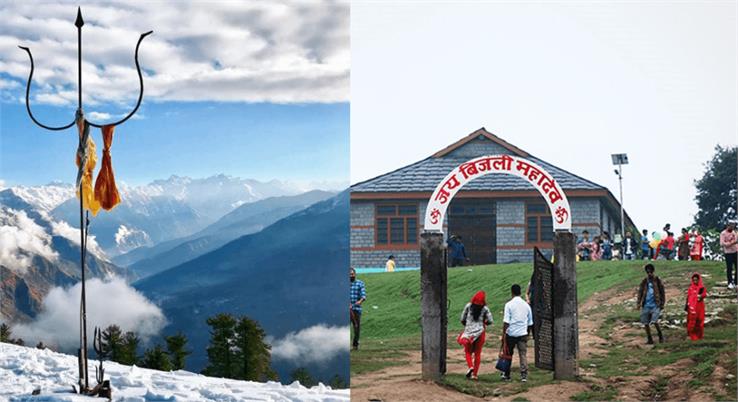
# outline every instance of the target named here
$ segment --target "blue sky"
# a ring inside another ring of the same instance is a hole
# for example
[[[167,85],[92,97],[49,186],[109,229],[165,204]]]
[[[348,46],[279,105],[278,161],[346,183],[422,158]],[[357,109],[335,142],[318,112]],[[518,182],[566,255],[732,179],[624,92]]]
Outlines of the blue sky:
[[[112,151],[116,179],[134,185],[174,175],[200,177],[221,173],[260,180],[276,180],[349,182],[349,8],[347,3],[195,2],[158,3],[102,2],[82,1],[82,41],[83,107],[89,119],[97,123],[113,121],[128,113],[138,94],[138,79],[133,62],[133,52],[140,33],[154,30],[141,44],[139,58],[144,74],[145,91],[143,105],[136,117],[116,129]],[[47,125],[62,125],[72,121],[77,101],[77,30],[74,24],[78,6],[67,3],[1,2],[0,7],[4,20],[0,34],[0,185],[41,185],[55,180],[72,182],[76,175],[74,160],[78,139],[74,128],[61,132],[49,132],[34,125],[24,109],[25,84],[30,67],[28,57],[17,45],[29,46],[36,62],[31,98],[34,115]],[[96,143],[101,146],[100,130],[94,130]]]
[[[203,177],[221,173],[246,178],[310,181],[314,180],[349,181],[349,107],[348,103],[287,105],[268,103],[180,102],[152,103],[144,105],[138,112],[144,119],[132,119],[116,128],[111,154],[117,179],[132,185],[145,183],[172,175]],[[3,103],[2,110],[0,153],[0,178],[8,185],[22,184],[27,185],[45,184],[51,181],[73,182],[76,175],[74,160],[77,144],[76,128],[60,132],[51,132],[36,126],[27,115],[24,105]],[[74,107],[34,107],[34,115],[46,124],[68,123],[73,117]],[[93,135],[99,150],[102,145],[99,129],[93,129]]]

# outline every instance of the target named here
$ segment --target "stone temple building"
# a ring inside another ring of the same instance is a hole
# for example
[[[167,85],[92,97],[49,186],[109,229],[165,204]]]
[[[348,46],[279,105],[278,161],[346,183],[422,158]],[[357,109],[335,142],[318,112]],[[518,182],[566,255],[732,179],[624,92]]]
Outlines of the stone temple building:
[[[389,254],[395,256],[398,267],[420,267],[419,236],[422,230],[426,205],[433,191],[443,178],[457,166],[473,158],[487,155],[506,154],[530,159],[551,173],[568,197],[572,214],[572,229],[579,237],[583,230],[588,230],[591,238],[606,230],[612,237],[620,231],[620,204],[610,191],[605,187],[557,167],[536,157],[481,128],[429,157],[396,170],[351,186],[350,206],[351,242],[351,265],[356,268],[383,268]],[[483,264],[533,261],[533,246],[539,247],[545,254],[551,254],[553,232],[550,212],[545,201],[537,190],[523,179],[508,174],[489,174],[470,182],[462,188],[450,204],[444,225],[445,234],[461,236],[471,265]],[[637,236],[636,227],[625,213],[625,227]]]

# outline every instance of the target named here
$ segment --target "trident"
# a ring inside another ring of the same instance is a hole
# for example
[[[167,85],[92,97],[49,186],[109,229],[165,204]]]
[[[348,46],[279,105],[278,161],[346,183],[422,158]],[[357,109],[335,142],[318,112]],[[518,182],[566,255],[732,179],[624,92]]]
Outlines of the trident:
[[[85,267],[88,226],[90,222],[89,213],[84,217],[83,202],[84,197],[82,186],[80,188],[80,246],[81,286],[80,321],[80,347],[78,351],[79,375],[79,393],[89,393],[87,346],[86,323]],[[54,127],[43,124],[36,119],[31,111],[29,99],[31,83],[34,70],[34,63],[30,48],[22,46],[18,47],[26,51],[30,59],[31,67],[27,83],[25,100],[27,111],[32,121],[37,125],[47,130],[60,131],[72,127],[76,122],[76,118],[69,124],[62,126]],[[77,114],[82,114],[82,27],[84,23],[81,12],[81,8],[78,7],[78,13],[74,24],[77,28],[78,44],[78,103]],[[132,111],[122,119],[109,125],[116,126],[125,122],[136,113],[142,101],[144,88],[142,75],[138,59],[139,47],[143,39],[154,31],[150,31],[140,35],[135,50],[134,59],[139,79],[140,89],[138,100]],[[101,128],[104,126],[87,121],[90,126]],[[82,136],[80,136],[80,149],[86,145],[82,143]],[[80,162],[80,170],[84,164]]]

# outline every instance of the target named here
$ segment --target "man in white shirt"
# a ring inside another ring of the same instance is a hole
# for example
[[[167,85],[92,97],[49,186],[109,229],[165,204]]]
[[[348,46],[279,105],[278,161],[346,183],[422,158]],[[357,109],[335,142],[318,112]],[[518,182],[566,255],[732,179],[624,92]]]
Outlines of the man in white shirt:
[[[507,354],[512,355],[516,346],[517,347],[520,360],[521,381],[526,383],[528,370],[527,363],[527,341],[533,327],[533,320],[531,308],[521,297],[521,288],[517,283],[511,286],[512,299],[506,303],[504,308],[503,331],[507,350]],[[507,381],[511,380],[509,368],[508,371],[503,373],[503,379]]]

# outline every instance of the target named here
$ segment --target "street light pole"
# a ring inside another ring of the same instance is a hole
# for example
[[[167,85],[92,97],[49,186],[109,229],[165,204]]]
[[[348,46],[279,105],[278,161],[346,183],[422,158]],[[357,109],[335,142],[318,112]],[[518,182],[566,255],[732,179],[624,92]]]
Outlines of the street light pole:
[[[619,181],[620,199],[620,205],[621,237],[624,238],[625,236],[625,226],[624,213],[623,198],[622,175],[622,169],[623,165],[628,164],[628,159],[627,154],[612,154],[611,156],[613,165],[617,165],[619,167],[614,171],[618,176]]]
[[[624,226],[624,213],[623,198],[622,175],[622,164],[619,164],[618,167],[619,186],[620,194],[620,206],[621,228],[621,235],[624,239],[625,236]]]

